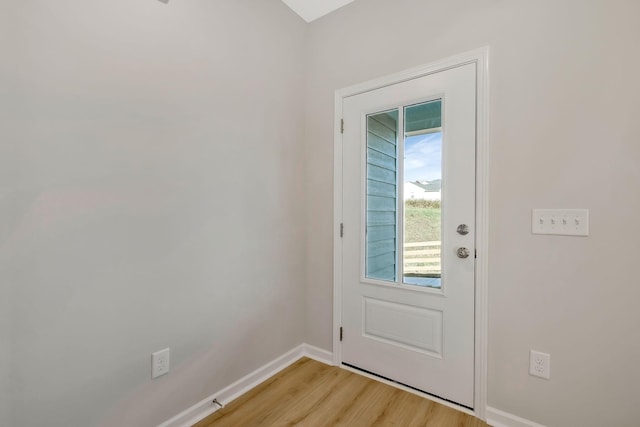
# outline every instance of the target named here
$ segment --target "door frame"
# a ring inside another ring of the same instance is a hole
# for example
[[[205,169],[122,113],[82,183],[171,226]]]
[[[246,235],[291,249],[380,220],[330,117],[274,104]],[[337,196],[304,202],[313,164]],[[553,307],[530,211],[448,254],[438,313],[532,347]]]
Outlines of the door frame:
[[[472,411],[433,396],[417,392],[407,387],[399,387],[406,390],[486,420],[487,392],[487,325],[488,309],[487,298],[488,290],[489,162],[489,47],[487,46],[441,60],[335,91],[334,142],[334,208],[333,223],[334,235],[333,256],[333,364],[341,367],[342,359],[342,347],[340,339],[340,329],[342,321],[342,241],[341,236],[343,185],[342,130],[343,104],[344,98],[439,72],[470,63],[476,63],[477,79],[476,83],[477,97],[476,146],[476,244],[477,256],[475,266],[475,299],[474,411]]]

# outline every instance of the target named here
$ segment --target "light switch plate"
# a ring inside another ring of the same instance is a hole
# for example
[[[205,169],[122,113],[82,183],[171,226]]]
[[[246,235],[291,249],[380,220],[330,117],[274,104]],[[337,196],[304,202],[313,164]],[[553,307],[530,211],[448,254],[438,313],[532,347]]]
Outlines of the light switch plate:
[[[532,216],[532,234],[562,235],[569,236],[588,236],[589,232],[589,209],[533,209]]]

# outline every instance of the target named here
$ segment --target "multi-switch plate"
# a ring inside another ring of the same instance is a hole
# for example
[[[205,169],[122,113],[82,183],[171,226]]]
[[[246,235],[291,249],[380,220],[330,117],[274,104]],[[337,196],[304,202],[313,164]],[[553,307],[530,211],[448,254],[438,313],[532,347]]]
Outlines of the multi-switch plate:
[[[532,234],[538,234],[561,235],[572,236],[588,236],[589,232],[589,209],[533,209],[532,216]]]

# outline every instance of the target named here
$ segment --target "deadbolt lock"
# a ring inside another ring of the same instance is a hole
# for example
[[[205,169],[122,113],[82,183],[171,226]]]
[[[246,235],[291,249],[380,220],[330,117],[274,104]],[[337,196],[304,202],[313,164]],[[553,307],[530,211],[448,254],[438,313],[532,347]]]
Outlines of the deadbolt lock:
[[[467,235],[469,232],[469,226],[466,224],[460,224],[457,228],[457,233],[461,235]]]

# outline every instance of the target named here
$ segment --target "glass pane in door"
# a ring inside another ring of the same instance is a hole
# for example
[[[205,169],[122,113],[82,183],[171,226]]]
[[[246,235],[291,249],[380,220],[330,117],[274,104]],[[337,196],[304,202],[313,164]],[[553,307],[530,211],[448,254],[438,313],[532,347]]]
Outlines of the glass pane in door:
[[[398,163],[397,159],[398,131],[398,109],[367,115],[366,186],[366,229],[365,252],[365,274],[366,278],[395,282],[397,278],[397,205],[397,175]]]
[[[413,285],[436,288],[441,288],[441,244],[442,236],[441,225],[442,153],[442,100],[436,100],[410,106],[404,108],[404,151],[403,155],[404,197],[404,211],[403,222],[404,228],[403,283]]]

